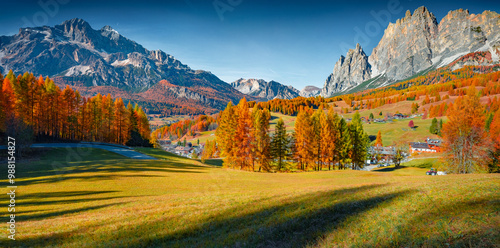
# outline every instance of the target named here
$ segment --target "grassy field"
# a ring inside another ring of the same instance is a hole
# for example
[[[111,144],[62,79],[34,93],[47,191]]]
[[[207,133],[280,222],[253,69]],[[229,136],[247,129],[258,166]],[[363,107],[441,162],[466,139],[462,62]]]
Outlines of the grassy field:
[[[500,244],[500,201],[500,175],[486,174],[435,176],[426,176],[423,168],[381,168],[376,171],[339,171],[277,174],[236,171],[203,164],[154,149],[140,149],[146,153],[160,159],[155,161],[134,160],[101,150],[52,149],[38,159],[17,165],[16,225],[17,231],[16,241],[8,241],[6,230],[0,240],[0,247],[224,247],[339,247],[480,246],[494,246]],[[7,210],[7,197],[2,197],[0,204]],[[7,174],[3,166],[2,173]]]

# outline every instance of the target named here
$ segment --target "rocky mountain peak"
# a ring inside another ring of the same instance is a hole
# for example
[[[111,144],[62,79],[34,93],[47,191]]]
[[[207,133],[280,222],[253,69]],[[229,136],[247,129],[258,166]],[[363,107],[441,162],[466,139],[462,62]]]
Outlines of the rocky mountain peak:
[[[449,11],[445,17],[442,19],[446,19],[461,18],[466,17],[470,14],[468,10],[464,10],[460,8],[461,9],[453,10]]]
[[[306,86],[300,91],[299,95],[303,97],[314,97],[320,95],[322,89],[315,86]]]
[[[287,86],[280,83],[272,80],[268,82],[262,79],[245,79],[241,78],[231,83],[231,86],[242,93],[252,96],[263,98],[270,100],[277,98],[282,99],[292,99],[299,96],[299,91],[291,86]]]
[[[371,76],[371,68],[368,62],[368,57],[363,50],[361,46],[357,44],[355,49],[349,49],[345,57],[341,56],[339,60],[336,63],[333,71],[327,79],[321,92],[321,96],[330,96],[337,92],[343,91],[349,88],[356,86],[358,82],[368,80]]]
[[[61,29],[62,29],[64,33],[70,35],[79,32],[86,32],[92,30],[90,24],[82,19],[76,18],[73,19],[65,21],[59,25],[55,26]]]
[[[438,33],[438,25],[435,16],[423,6],[416,9],[412,15],[407,11],[406,16],[400,19],[393,25],[389,24],[382,38],[379,43],[373,50],[370,56],[369,61],[374,71],[374,77],[380,73],[385,73],[389,77],[399,80],[410,76],[421,70],[421,68],[426,68],[432,65],[431,59],[432,57],[432,43]]]
[[[371,68],[370,72],[361,73],[356,70],[349,72],[350,57],[363,57],[363,53],[359,52],[358,45],[347,53],[346,57],[341,56],[335,65],[334,72],[328,77],[322,92],[322,96],[329,96],[336,92],[348,89],[353,85],[358,85],[368,79],[383,75],[382,80],[370,83],[371,87],[383,85],[407,78],[431,67],[442,67],[462,56],[472,52],[482,52],[489,51],[494,61],[498,61],[500,42],[500,15],[492,11],[485,11],[481,14],[470,14],[468,10],[460,9],[451,11],[438,23],[434,15],[425,6],[417,8],[412,14],[408,9],[405,16],[393,23],[389,23],[381,39],[368,58],[367,68]]]
[[[101,31],[114,32],[118,32],[111,27],[112,26],[106,25],[102,27],[101,30]]]
[[[101,35],[109,38],[113,40],[117,40],[121,38],[121,35],[115,30],[111,27],[112,26],[107,25],[100,29],[100,31]]]

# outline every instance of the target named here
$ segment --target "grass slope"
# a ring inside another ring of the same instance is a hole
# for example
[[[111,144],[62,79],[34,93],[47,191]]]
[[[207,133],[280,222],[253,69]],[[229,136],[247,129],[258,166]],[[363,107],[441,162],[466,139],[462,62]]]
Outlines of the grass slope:
[[[382,168],[375,172],[341,171],[277,174],[244,172],[209,166],[154,149],[140,150],[161,160],[131,160],[103,150],[52,149],[37,161],[17,164],[18,191],[16,196],[17,236],[15,242],[7,241],[5,232],[0,241],[0,247],[235,247],[282,246],[347,247],[430,246],[493,246],[499,243],[500,175],[484,174],[468,175],[424,176],[425,168]],[[0,204],[6,207],[8,198],[2,197]],[[2,173],[7,173],[2,166]]]

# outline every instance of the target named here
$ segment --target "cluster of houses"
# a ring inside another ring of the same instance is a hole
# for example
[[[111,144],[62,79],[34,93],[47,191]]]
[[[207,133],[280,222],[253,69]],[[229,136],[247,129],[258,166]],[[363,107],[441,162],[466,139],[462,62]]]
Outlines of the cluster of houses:
[[[382,147],[384,146],[370,146],[369,151],[370,157],[367,162],[370,163],[391,163],[392,159],[396,153],[396,147],[392,146]],[[428,138],[423,142],[410,142],[409,154],[416,153],[437,153],[441,152],[442,140],[438,139],[432,139]]]
[[[388,163],[393,160],[392,159],[394,156],[396,152],[396,148],[393,146],[389,146],[385,147],[381,146],[370,146],[369,151],[370,157],[367,162],[372,164],[377,163]]]
[[[366,117],[361,117],[361,120],[366,123],[368,123],[368,124],[372,122],[377,123],[384,123],[389,122],[393,120],[412,119],[423,115],[424,114],[419,114],[409,115],[398,113],[393,115],[393,114],[388,113],[384,118],[378,118],[370,119]],[[347,118],[346,121],[348,121],[348,122],[352,120],[351,118]]]
[[[203,151],[203,144],[197,145],[199,146],[193,146],[189,141],[185,146],[176,144],[172,144],[170,140],[159,140],[159,143],[163,150],[181,156],[191,158],[197,157],[201,157],[201,155]]]

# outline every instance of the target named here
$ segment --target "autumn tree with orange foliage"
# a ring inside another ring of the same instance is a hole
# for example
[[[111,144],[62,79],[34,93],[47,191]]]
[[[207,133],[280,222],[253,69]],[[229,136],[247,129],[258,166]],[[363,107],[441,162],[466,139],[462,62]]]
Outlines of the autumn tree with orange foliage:
[[[383,146],[382,139],[381,131],[379,130],[377,134],[375,142],[375,146]]]
[[[488,162],[491,143],[487,141],[487,134],[484,129],[485,123],[484,106],[481,105],[476,91],[474,87],[470,87],[466,95],[458,98],[453,105],[448,117],[449,121],[443,125],[444,149],[449,172],[456,173],[472,173],[485,168]]]
[[[315,139],[313,122],[311,118],[312,109],[301,109],[298,114],[295,124],[294,136],[295,142],[295,158],[298,162],[297,169],[302,170],[307,170],[308,168],[313,166],[314,156],[314,137]]]
[[[497,111],[493,118],[490,128],[489,132],[491,140],[493,144],[493,148],[491,152],[490,153],[492,160],[488,167],[489,172],[500,172],[500,111]]]
[[[237,166],[239,166],[239,169],[245,170],[249,170],[253,169],[253,164],[255,161],[255,154],[252,152],[253,148],[253,142],[254,138],[252,130],[253,130],[253,122],[249,110],[249,105],[244,97],[237,106],[238,116],[235,135],[235,153],[234,153]]]
[[[148,139],[150,135],[149,123],[146,115],[142,109],[136,105],[135,109],[127,110],[120,98],[113,100],[110,95],[106,96],[99,94],[90,98],[81,97],[79,93],[68,86],[62,91],[49,77],[35,77],[29,73],[25,73],[16,77],[10,70],[4,79],[0,74],[1,93],[0,98],[0,132],[9,133],[9,127],[22,131],[20,127],[24,126],[31,131],[31,138],[27,138],[26,143],[33,139],[43,142],[48,140],[75,141],[94,141],[124,144],[128,141],[131,133],[130,116],[134,116],[137,130],[142,141],[149,145]]]

